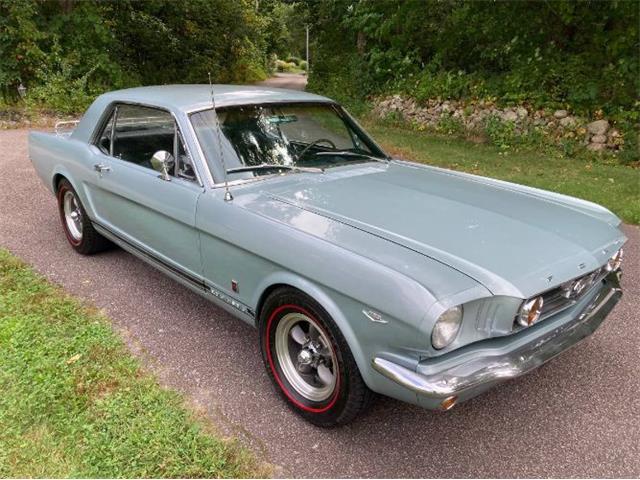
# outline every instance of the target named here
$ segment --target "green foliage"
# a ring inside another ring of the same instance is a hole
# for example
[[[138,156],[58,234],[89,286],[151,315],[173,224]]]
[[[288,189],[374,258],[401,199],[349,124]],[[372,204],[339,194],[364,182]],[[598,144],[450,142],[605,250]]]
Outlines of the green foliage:
[[[297,67],[295,63],[280,60],[276,60],[276,71],[281,72],[293,72],[297,71]]]
[[[304,23],[301,18],[303,12],[302,5],[296,2],[277,0],[261,0],[258,2],[260,15],[265,19],[265,26],[263,30],[266,40],[268,53],[273,53],[291,63],[290,57],[297,58],[304,56],[305,38],[305,34]]]
[[[496,116],[492,116],[487,119],[485,127],[485,132],[492,144],[503,150],[507,149],[515,143],[516,139],[515,123],[510,121],[504,121]]]
[[[640,89],[639,40],[640,9],[634,1],[590,1],[576,2],[568,0],[501,2],[483,2],[471,0],[391,0],[385,1],[317,0],[308,2],[309,15],[314,21],[313,65],[309,85],[313,89],[330,94],[340,90],[336,85],[344,84],[343,94],[361,96],[392,91],[407,93],[420,100],[428,98],[473,98],[494,97],[502,104],[526,103],[536,106],[564,107],[586,115],[599,108],[612,117],[633,110]],[[337,63],[347,68],[335,68]]]
[[[440,119],[437,126],[437,131],[443,133],[450,135],[461,135],[464,131],[464,126],[461,120],[453,117],[450,115],[443,115]]]
[[[278,31],[285,31],[286,12],[292,8],[274,0],[264,0],[258,12],[255,0],[186,0],[178,2],[159,0],[124,0],[120,1],[78,0],[0,0],[0,87],[5,101],[15,100],[18,85],[22,82],[28,89],[29,102],[65,112],[81,111],[97,93],[107,90],[149,84],[206,82],[208,71],[216,82],[251,82],[265,78],[268,56],[276,49]]]
[[[41,73],[42,82],[32,88],[26,100],[28,106],[35,109],[44,106],[56,112],[63,114],[72,114],[81,111],[87,107],[95,97],[100,92],[94,89],[88,88],[88,78],[94,70],[91,70],[82,76],[77,78],[73,78],[69,65],[62,65],[61,70],[53,72],[47,75]]]
[[[153,377],[144,372],[100,313],[81,304],[42,279],[5,250],[0,249],[0,394],[0,477],[64,478],[69,477],[143,478],[154,477],[190,477],[221,478],[254,477],[265,473],[256,471],[254,462],[235,444],[223,441],[209,432],[212,428],[184,408],[182,400],[176,393],[162,388]]]

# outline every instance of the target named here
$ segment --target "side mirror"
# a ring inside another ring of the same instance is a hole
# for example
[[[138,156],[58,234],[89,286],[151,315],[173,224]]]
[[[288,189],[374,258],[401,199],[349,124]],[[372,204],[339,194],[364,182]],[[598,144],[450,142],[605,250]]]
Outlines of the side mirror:
[[[173,166],[175,162],[173,156],[168,151],[160,150],[155,152],[151,159],[151,164],[153,168],[161,173],[160,178],[166,181],[170,181],[171,179],[169,171]]]

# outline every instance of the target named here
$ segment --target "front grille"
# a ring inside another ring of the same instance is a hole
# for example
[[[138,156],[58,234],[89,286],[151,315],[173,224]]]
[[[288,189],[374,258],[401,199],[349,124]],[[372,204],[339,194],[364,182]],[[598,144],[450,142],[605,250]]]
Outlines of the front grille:
[[[566,309],[576,304],[582,298],[598,283],[607,275],[608,271],[606,265],[596,270],[566,282],[555,288],[543,293],[543,305],[539,321],[543,320],[557,314]],[[521,329],[516,320],[514,323],[514,329]]]
[[[608,272],[606,265],[596,270],[571,280],[562,284],[558,287],[543,294],[543,298],[544,302],[541,314],[541,319],[547,318],[558,313],[563,310],[570,307],[576,303],[591,290],[593,286],[602,280]]]

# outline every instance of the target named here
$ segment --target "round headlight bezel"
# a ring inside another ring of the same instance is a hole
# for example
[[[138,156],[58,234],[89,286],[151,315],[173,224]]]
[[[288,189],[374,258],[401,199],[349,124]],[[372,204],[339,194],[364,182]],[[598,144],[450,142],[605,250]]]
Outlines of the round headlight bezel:
[[[523,327],[529,327],[537,322],[540,318],[542,310],[544,304],[544,300],[542,296],[537,296],[524,302],[517,317],[517,323]]]
[[[459,333],[463,318],[464,310],[462,305],[457,305],[446,310],[439,316],[434,325],[431,335],[431,342],[434,349],[441,350],[450,345],[455,339]]]

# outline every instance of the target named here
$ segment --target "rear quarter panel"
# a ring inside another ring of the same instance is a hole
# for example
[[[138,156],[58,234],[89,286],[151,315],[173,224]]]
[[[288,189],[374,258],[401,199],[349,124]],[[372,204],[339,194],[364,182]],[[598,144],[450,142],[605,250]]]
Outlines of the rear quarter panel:
[[[61,137],[51,133],[33,131],[29,133],[28,146],[29,156],[37,174],[49,191],[55,193],[56,182],[60,176],[65,177],[72,185],[77,192],[83,204],[92,218],[94,211],[84,188],[84,183],[87,177],[95,174],[91,161],[92,156],[89,145],[81,141],[66,137]]]

